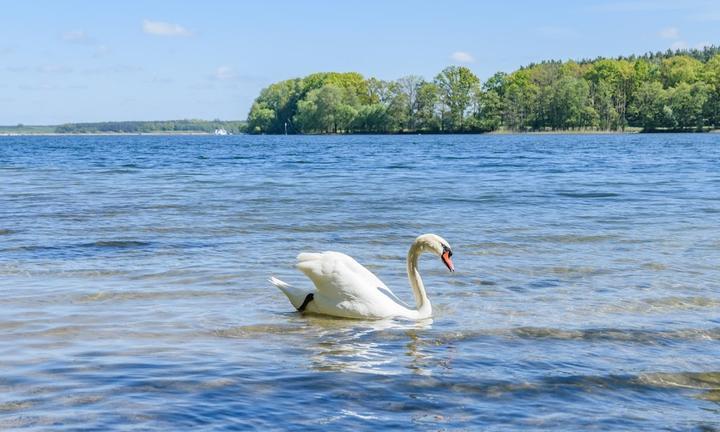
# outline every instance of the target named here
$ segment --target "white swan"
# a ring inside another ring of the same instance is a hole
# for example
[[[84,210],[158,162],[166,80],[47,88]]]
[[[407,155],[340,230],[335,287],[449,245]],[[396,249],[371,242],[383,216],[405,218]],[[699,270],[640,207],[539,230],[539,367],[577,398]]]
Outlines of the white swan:
[[[312,280],[316,289],[311,291],[294,287],[272,276],[270,282],[284,293],[297,311],[348,318],[365,319],[379,319],[393,317],[399,317],[411,319],[423,319],[432,316],[432,309],[418,270],[418,259],[423,252],[430,252],[439,256],[450,271],[454,271],[451,248],[445,240],[435,234],[425,234],[416,238],[409,250],[407,258],[407,268],[408,278],[415,298],[416,308],[411,308],[397,298],[387,286],[371,272],[352,258],[339,252],[305,253],[298,254],[296,267]]]

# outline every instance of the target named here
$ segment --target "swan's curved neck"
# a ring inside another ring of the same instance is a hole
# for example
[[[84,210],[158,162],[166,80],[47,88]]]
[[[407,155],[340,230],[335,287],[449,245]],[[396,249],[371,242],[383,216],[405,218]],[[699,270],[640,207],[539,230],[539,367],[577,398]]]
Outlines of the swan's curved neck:
[[[432,312],[431,305],[426,293],[424,285],[418,269],[418,261],[420,256],[423,252],[422,247],[419,243],[414,242],[410,248],[407,259],[407,270],[409,282],[413,291],[416,303],[416,309],[421,316],[430,316]]]

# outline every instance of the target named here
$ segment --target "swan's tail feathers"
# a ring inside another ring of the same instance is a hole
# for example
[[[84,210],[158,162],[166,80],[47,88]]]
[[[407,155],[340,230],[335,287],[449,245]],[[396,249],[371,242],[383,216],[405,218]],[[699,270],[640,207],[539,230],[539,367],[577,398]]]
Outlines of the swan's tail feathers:
[[[298,309],[302,306],[306,298],[310,292],[293,286],[288,284],[277,278],[273,276],[269,280],[270,283],[282,291],[286,295],[293,306]]]
[[[269,280],[269,282],[278,288],[282,289],[285,288],[290,287],[290,285],[279,279],[273,276],[271,276]]]

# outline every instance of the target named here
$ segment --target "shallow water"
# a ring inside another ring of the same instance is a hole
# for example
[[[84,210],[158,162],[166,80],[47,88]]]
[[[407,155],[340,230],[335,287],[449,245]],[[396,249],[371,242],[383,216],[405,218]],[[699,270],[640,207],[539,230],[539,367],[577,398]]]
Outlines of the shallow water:
[[[447,430],[720,430],[720,135],[667,135],[512,136],[186,137],[0,137],[0,430],[105,430],[390,429]],[[415,235],[434,231],[452,243],[457,273],[449,274],[438,259],[423,258],[421,270],[434,307],[434,320],[415,323],[398,321],[367,322],[299,316],[281,294],[265,281],[272,274],[295,284],[309,283],[291,266],[298,251],[333,249],[348,253],[377,273],[402,299],[412,300],[404,272],[405,253]]]

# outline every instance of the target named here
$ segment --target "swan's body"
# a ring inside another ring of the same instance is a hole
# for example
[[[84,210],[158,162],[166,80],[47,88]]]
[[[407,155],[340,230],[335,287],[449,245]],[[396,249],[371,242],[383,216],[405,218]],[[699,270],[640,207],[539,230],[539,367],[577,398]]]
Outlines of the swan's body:
[[[367,319],[379,319],[391,317],[398,317],[410,319],[423,319],[432,316],[432,308],[418,270],[418,259],[423,252],[431,252],[439,255],[450,270],[455,271],[451,259],[452,253],[447,242],[438,236],[431,234],[427,234],[419,237],[414,241],[408,253],[407,262],[408,278],[415,298],[416,308],[411,308],[396,297],[388,287],[370,271],[349,256],[338,252],[304,253],[298,254],[296,267],[312,280],[315,286],[315,290],[295,288],[273,277],[269,281],[282,291],[298,311],[348,318]]]

